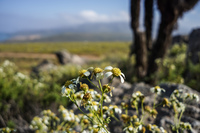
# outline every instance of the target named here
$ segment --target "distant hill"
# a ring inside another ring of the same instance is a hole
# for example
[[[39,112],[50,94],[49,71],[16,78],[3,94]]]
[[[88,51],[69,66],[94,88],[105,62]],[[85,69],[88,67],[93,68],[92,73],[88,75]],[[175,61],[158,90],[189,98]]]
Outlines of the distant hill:
[[[27,31],[23,31],[8,35],[7,36],[3,38],[4,34],[0,34],[0,41],[9,42],[42,42],[53,41],[57,42],[70,41],[131,41],[132,37],[131,30],[128,23],[122,22],[120,23],[96,23],[84,24],[76,26],[70,27],[64,27],[55,29],[47,30]]]

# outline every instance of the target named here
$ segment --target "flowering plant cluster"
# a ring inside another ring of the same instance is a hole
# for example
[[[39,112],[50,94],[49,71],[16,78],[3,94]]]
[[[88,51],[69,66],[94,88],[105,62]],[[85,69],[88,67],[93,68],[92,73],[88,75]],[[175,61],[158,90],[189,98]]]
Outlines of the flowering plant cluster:
[[[196,100],[197,103],[199,100],[199,98],[197,94],[189,93],[183,93],[183,90],[174,90],[169,99],[165,98],[164,97],[161,103],[157,103],[157,97],[162,94],[160,93],[165,91],[164,89],[159,87],[160,86],[155,86],[150,89],[151,92],[155,94],[154,98],[153,107],[148,106],[148,105],[144,107],[144,103],[145,97],[140,91],[138,91],[132,94],[131,105],[132,108],[136,109],[136,114],[138,115],[129,116],[127,110],[126,112],[125,110],[126,114],[122,114],[121,117],[125,125],[124,131],[126,131],[126,133],[135,133],[140,132],[144,133],[148,131],[155,133],[167,133],[167,131],[162,127],[160,127],[154,124],[153,125],[148,123],[146,125],[145,120],[149,117],[157,118],[158,113],[156,109],[159,106],[164,106],[162,107],[169,106],[167,107],[173,106],[174,114],[174,125],[171,125],[172,129],[172,130],[177,132],[187,130],[191,130],[191,125],[187,122],[185,123],[181,121],[181,118],[185,110],[185,106],[184,102],[187,100]],[[122,106],[123,108],[127,108],[128,105],[127,105],[123,103]],[[141,108],[139,112],[139,107]]]
[[[42,111],[42,117],[36,117],[32,120],[31,124],[31,128],[38,131],[55,132],[53,131],[77,132],[76,128],[78,124],[81,129],[78,130],[82,133],[109,133],[108,126],[111,120],[110,118],[112,117],[117,120],[122,120],[124,124],[123,131],[127,133],[136,133],[140,132],[144,133],[148,131],[155,133],[168,133],[165,129],[154,124],[146,123],[145,122],[149,117],[156,118],[158,114],[157,109],[158,106],[172,106],[174,110],[175,114],[174,125],[171,125],[173,130],[177,132],[184,130],[190,130],[192,126],[188,123],[185,123],[180,120],[185,109],[184,101],[189,99],[199,101],[198,95],[189,93],[184,93],[180,90],[175,90],[171,95],[169,99],[163,98],[162,102],[158,103],[157,97],[162,93],[166,91],[158,86],[153,87],[149,90],[154,94],[154,101],[152,107],[145,105],[145,95],[138,91],[132,94],[132,97],[130,101],[131,105],[130,106],[136,111],[135,115],[131,116],[128,111],[129,107],[129,104],[122,102],[120,107],[113,105],[105,106],[111,102],[112,90],[115,88],[111,86],[112,80],[116,77],[120,77],[121,82],[124,82],[125,77],[119,68],[114,68],[109,66],[104,69],[91,67],[80,71],[78,78],[66,81],[65,85],[63,85],[61,93],[62,93],[62,96],[69,98],[77,107],[80,110],[81,114],[75,115],[72,110],[68,110],[62,106],[59,107],[59,115],[58,117],[53,113],[49,110]],[[106,78],[110,77],[110,82],[107,84],[102,84],[101,81],[104,77]],[[82,79],[86,79],[95,88],[91,89],[88,84],[80,82]],[[97,84],[91,81],[96,79]],[[85,110],[80,109],[84,108]]]

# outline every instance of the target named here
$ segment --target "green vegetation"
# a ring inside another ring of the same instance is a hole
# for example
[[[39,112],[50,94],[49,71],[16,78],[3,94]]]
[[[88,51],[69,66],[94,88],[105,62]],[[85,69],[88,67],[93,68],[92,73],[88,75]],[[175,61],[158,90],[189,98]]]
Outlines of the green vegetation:
[[[82,55],[81,54],[97,55],[95,56],[106,55],[122,53],[121,54],[127,53],[129,52],[129,48],[130,42],[46,42],[38,43],[40,42],[36,43],[0,43],[0,52],[18,52],[37,53],[53,53],[64,49],[69,51],[70,53]]]
[[[78,73],[81,68],[80,66],[70,65],[62,66],[58,65],[55,69],[43,72],[38,75],[28,75],[32,67],[37,65],[43,59],[35,58],[30,58],[0,57],[0,113],[6,123],[6,126],[13,128],[16,126],[13,122],[17,115],[21,115],[25,119],[30,122],[33,116],[38,114],[43,109],[47,109],[56,110],[60,104],[66,106],[70,103],[66,99],[62,98],[60,93],[63,83],[67,80],[77,77]],[[135,75],[135,70],[133,66],[135,65],[135,60],[134,56],[130,59],[128,59],[129,46],[129,42],[106,42],[102,43],[96,42],[70,42],[66,43],[47,43],[1,44],[0,49],[1,52],[5,52],[42,53],[53,53],[59,50],[66,49],[73,54],[85,55],[101,57],[99,60],[94,60],[81,67],[86,68],[90,66],[105,68],[105,66],[111,65],[115,67],[119,67],[124,73],[126,76],[126,80],[133,83],[138,81]],[[164,82],[183,83],[199,91],[200,91],[200,85],[198,81],[200,80],[200,70],[199,68],[200,64],[194,65],[190,62],[186,65],[186,54],[187,44],[177,45],[172,46],[164,60],[156,60],[160,67],[155,78],[159,78],[157,84]],[[55,64],[59,64],[57,60],[53,58],[50,58]],[[190,71],[189,78],[186,77],[186,72]],[[9,60],[11,61],[4,61]]]
[[[16,116],[20,116],[29,122],[34,114],[38,112],[41,108],[43,109],[48,108],[53,105],[53,108],[57,108],[61,104],[66,106],[69,102],[67,100],[62,98],[60,94],[61,90],[60,89],[65,80],[73,78],[77,76],[79,71],[80,67],[73,65],[61,66],[56,68],[52,70],[43,72],[36,76],[36,75],[29,76],[19,72],[15,64],[7,60],[0,65],[0,92],[0,113],[6,123],[7,126],[11,127],[11,128],[15,126],[11,120],[15,119]]]

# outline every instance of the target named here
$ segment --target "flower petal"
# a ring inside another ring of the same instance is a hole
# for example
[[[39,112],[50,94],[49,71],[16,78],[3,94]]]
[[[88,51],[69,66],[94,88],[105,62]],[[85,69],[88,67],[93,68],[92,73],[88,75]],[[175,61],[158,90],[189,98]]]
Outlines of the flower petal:
[[[122,72],[121,74],[125,80],[125,76]]]
[[[111,72],[106,72],[105,75],[106,78],[110,77],[113,73]]]
[[[121,83],[124,83],[124,79],[120,74]]]
[[[93,71],[95,69],[92,67],[90,67],[86,70]]]
[[[75,85],[71,84],[68,86],[70,89],[74,89],[75,87]]]
[[[107,66],[107,68],[106,66],[104,70],[106,71],[110,71],[114,68],[111,66]]]
[[[90,74],[90,72],[88,71],[84,73],[85,76],[89,76]]]
[[[78,77],[75,82],[77,85],[79,82],[80,77]]]
[[[64,84],[62,87],[62,89],[61,93],[64,94],[65,92],[65,90],[66,88]]]

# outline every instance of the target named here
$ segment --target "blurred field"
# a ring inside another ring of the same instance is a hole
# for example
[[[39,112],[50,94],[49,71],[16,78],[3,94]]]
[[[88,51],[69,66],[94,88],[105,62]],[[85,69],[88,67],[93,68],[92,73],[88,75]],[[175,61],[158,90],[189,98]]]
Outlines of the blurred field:
[[[37,53],[53,53],[57,51],[65,49],[74,54],[80,54],[78,55],[85,54],[96,55],[96,56],[112,54],[125,53],[126,53],[130,50],[129,49],[130,42],[56,42],[50,43],[52,42],[47,43],[44,42],[40,43],[0,43],[0,52],[18,52]]]
[[[0,63],[7,59],[11,61],[16,64],[21,71],[25,72],[25,73],[30,71],[33,66],[35,66],[44,59],[48,59],[52,61],[53,63],[58,64],[57,58],[56,57],[54,53],[61,50],[66,50],[73,54],[77,54],[85,58],[90,59],[94,61],[98,58],[104,59],[105,57],[108,58],[114,58],[127,56],[129,52],[129,48],[130,42],[58,42],[54,43],[48,42],[50,43],[42,42],[43,43],[38,42],[36,43],[0,43]]]

